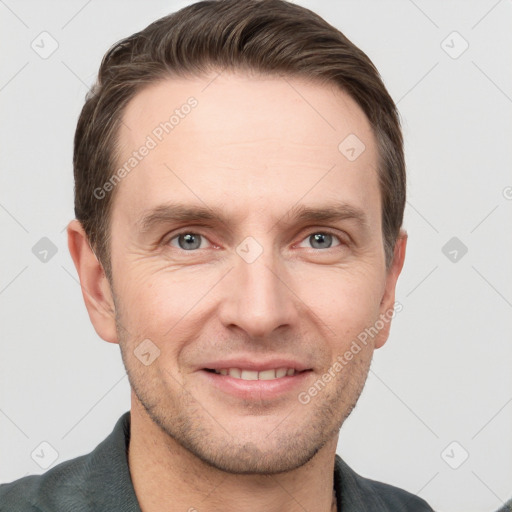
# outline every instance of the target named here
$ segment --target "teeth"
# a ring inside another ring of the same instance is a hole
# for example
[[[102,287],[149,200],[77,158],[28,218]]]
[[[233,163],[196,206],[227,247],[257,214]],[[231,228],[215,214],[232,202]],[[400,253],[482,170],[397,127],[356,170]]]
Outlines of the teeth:
[[[287,373],[287,369],[285,368],[280,368],[276,370],[276,377],[279,378],[284,377]]]
[[[237,368],[234,368],[227,370],[228,374],[232,377],[240,379],[241,377],[241,370]]]
[[[241,372],[241,379],[244,380],[258,380],[258,373],[257,371],[243,370]]]
[[[276,378],[276,370],[272,369],[268,369],[270,370],[260,371],[258,374],[258,379],[261,380],[271,380]]]
[[[295,375],[296,371],[292,368],[284,368],[270,369],[262,371],[247,370],[236,368],[225,369],[215,370],[215,373],[223,375],[228,375],[235,378],[245,380],[271,380],[282,377]]]

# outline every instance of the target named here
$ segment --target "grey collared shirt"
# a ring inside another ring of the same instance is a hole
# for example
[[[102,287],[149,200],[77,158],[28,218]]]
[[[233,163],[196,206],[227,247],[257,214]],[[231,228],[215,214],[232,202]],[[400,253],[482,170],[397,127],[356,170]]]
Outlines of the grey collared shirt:
[[[501,508],[496,512],[512,512],[512,499],[511,499],[506,503],[504,504],[502,508]]]
[[[43,474],[27,476],[10,483],[0,485],[0,512],[141,512],[130,476],[127,454],[130,437],[130,412],[126,411],[118,420],[111,434],[90,453],[62,463]],[[405,491],[389,485],[364,478],[356,473],[336,454],[334,469],[334,487],[336,492],[338,512],[427,512],[433,510],[425,501]]]

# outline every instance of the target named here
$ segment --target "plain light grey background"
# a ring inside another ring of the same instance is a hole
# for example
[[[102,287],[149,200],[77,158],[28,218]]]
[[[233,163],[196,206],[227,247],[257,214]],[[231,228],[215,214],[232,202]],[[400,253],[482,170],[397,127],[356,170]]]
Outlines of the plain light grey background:
[[[395,317],[388,343],[376,352],[369,379],[356,409],[342,428],[338,451],[354,469],[365,476],[397,485],[425,498],[436,510],[450,512],[493,511],[512,495],[512,258],[512,184],[510,142],[512,138],[512,4],[511,0],[453,1],[308,1],[295,2],[315,10],[362,48],[377,66],[402,115],[409,177],[405,227],[409,234],[406,262],[396,293],[404,309]],[[0,0],[0,33],[3,62],[0,70],[1,144],[0,220],[2,232],[0,291],[1,354],[0,359],[0,482],[7,482],[50,466],[92,450],[111,430],[118,417],[130,407],[129,386],[117,345],[108,344],[97,337],[90,323],[67,245],[65,226],[73,216],[72,142],[76,121],[88,87],[93,83],[101,58],[111,44],[190,2],[73,0],[65,2]],[[37,245],[46,236],[58,251],[42,256]]]

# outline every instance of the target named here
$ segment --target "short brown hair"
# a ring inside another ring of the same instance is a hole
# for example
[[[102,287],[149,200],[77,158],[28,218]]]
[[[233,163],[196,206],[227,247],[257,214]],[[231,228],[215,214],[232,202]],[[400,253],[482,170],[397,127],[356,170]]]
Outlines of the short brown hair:
[[[115,189],[99,200],[94,192],[114,174],[118,158],[117,139],[124,111],[130,100],[147,85],[168,77],[199,76],[213,70],[246,70],[268,75],[305,78],[322,83],[334,84],[351,96],[364,111],[374,131],[379,151],[378,173],[382,204],[382,228],[387,269],[392,262],[395,243],[402,223],[406,196],[406,174],[399,114],[376,69],[370,59],[338,30],[312,11],[284,0],[208,0],[195,3],[154,22],[144,29],[116,43],[103,58],[96,83],[88,94],[78,121],[74,144],[75,214],[81,223],[93,248],[107,275],[111,280],[110,242],[110,218]]]

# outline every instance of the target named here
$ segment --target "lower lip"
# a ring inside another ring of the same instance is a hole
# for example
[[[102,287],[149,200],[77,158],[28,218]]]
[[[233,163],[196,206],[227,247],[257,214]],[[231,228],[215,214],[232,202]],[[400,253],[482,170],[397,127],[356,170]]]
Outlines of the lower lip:
[[[224,392],[237,397],[250,400],[272,399],[292,391],[304,384],[305,380],[311,375],[311,370],[307,370],[296,374],[292,376],[287,376],[270,380],[245,380],[232,377],[228,375],[223,375],[201,369],[200,373],[208,380],[211,385]]]

